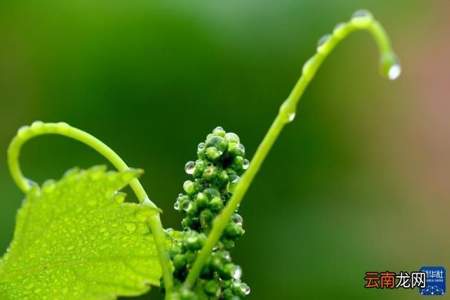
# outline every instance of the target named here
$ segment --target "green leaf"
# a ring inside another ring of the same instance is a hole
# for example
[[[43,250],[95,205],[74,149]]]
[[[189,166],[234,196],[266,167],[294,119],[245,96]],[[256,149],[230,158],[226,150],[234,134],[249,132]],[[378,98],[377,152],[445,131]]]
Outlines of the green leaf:
[[[138,169],[124,172],[107,172],[105,167],[95,167],[85,171],[71,170],[59,182],[47,182],[42,187],[34,186],[26,196],[22,207],[18,213],[14,238],[9,250],[0,263],[0,300],[29,299],[100,300],[113,299],[120,295],[129,296],[142,294],[148,291],[150,284],[159,285],[161,270],[153,238],[146,221],[156,213],[155,209],[141,204],[124,202],[125,194],[118,192],[141,173]]]

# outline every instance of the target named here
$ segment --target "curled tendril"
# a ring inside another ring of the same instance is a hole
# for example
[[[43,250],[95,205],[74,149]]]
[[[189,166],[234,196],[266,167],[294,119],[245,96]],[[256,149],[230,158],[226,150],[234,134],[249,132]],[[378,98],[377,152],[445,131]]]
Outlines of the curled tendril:
[[[44,123],[40,121],[36,121],[30,126],[24,126],[19,129],[17,134],[10,143],[8,150],[8,163],[11,175],[19,188],[26,193],[32,188],[30,181],[23,174],[21,170],[19,161],[21,148],[28,140],[38,136],[51,134],[64,136],[78,141],[87,145],[95,150],[103,156],[115,167],[120,171],[125,171],[129,169],[128,165],[124,162],[120,156],[104,143],[95,137],[81,130],[62,122],[56,123]],[[166,288],[169,290],[173,287],[173,281],[170,269],[170,264],[166,248],[165,232],[164,233],[159,214],[156,214],[149,219],[149,225],[153,233],[161,264]],[[157,209],[157,207],[149,198],[146,192],[138,179],[134,179],[129,183],[141,203]]]

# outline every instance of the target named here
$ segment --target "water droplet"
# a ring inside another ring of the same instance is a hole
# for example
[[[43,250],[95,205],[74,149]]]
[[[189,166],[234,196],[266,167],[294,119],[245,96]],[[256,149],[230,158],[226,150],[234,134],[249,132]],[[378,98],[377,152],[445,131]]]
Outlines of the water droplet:
[[[132,223],[128,223],[126,224],[125,225],[125,226],[128,232],[132,233],[133,232],[136,230],[136,225]]]
[[[205,148],[205,143],[201,142],[203,143],[199,143],[198,146],[198,151],[203,151]]]
[[[315,57],[313,55],[308,61],[307,60],[303,66],[302,70],[303,76],[307,75],[308,76],[307,80],[308,79],[312,78],[313,74],[313,68],[315,61]]]
[[[240,288],[241,292],[245,295],[249,295],[251,291],[250,287],[245,283],[241,283]]]
[[[174,208],[175,210],[179,210],[180,208],[180,204],[178,200],[174,203]]]
[[[193,211],[195,208],[195,206],[193,202],[187,202],[187,205],[183,205],[183,210],[187,212],[189,211]]]
[[[125,201],[126,197],[126,194],[121,192],[116,192],[114,195],[114,199],[117,204],[121,204]]]
[[[223,258],[228,261],[229,261],[231,260],[231,256],[229,252],[228,251],[224,251],[223,254]]]
[[[330,40],[331,36],[330,34],[327,34],[323,36],[318,40],[317,48],[317,52],[321,53],[320,52],[325,48],[323,46]]]
[[[243,169],[246,170],[247,170],[250,164],[249,160],[247,159],[245,159],[243,163]]]
[[[245,153],[245,146],[242,144],[238,144],[238,148],[244,155]]]
[[[38,130],[42,128],[44,124],[42,121],[36,120],[38,121],[34,121],[31,125],[31,129],[34,130]]]
[[[223,152],[219,150],[215,147],[211,146],[206,149],[206,153],[207,157],[211,160],[215,160],[219,158],[223,153]]]
[[[290,122],[294,121],[295,117],[296,117],[296,113],[294,112],[292,113],[290,113],[288,117],[288,121]]]
[[[391,80],[396,80],[401,74],[401,68],[400,64],[395,64],[391,66],[388,71],[388,78]]]
[[[70,177],[74,176],[79,173],[80,169],[79,171],[79,168],[75,168],[77,167],[67,170],[64,174],[64,177]]]
[[[233,271],[232,274],[233,279],[238,280],[240,280],[242,276],[242,270],[240,266],[236,266]]]
[[[188,194],[193,194],[195,191],[195,186],[194,182],[191,181],[191,180],[187,180],[183,183],[183,187],[184,191]]]
[[[56,188],[56,184],[54,180],[48,180],[43,183],[42,190],[46,193],[50,193]]]
[[[181,208],[182,210],[187,211],[189,208],[191,204],[189,201],[183,201],[181,204]]]
[[[28,126],[21,126],[18,130],[17,134],[20,138],[24,138],[27,134],[30,127]]]
[[[333,30],[333,35],[339,38],[342,38],[344,34],[346,24],[342,22],[341,22],[337,24],[336,24]]]
[[[191,161],[190,161],[186,163],[185,167],[185,171],[188,175],[192,175],[194,173],[195,167],[195,162]]]
[[[232,221],[236,224],[241,225],[243,224],[243,220],[242,216],[238,214],[234,214],[232,217]]]
[[[238,135],[232,132],[228,132],[227,134],[226,132],[225,138],[228,142],[232,142],[239,143],[240,141],[240,139]]]
[[[226,133],[224,129],[222,128],[224,127],[218,126],[213,130],[213,134],[217,135],[218,136],[224,137]]]
[[[236,175],[232,174],[234,175],[230,175],[230,182],[234,184],[238,182],[240,179],[240,177]]]
[[[71,129],[69,128],[71,128],[69,124],[64,122],[58,122],[57,124],[57,128],[59,132],[65,133]]]
[[[352,16],[353,19],[362,18],[371,18],[373,17],[371,13],[367,10],[363,9],[359,10],[358,10],[353,13]]]
[[[232,193],[233,193],[238,184],[240,177],[238,175],[232,174],[234,175],[230,175],[230,181],[227,186],[227,190]]]
[[[361,28],[367,28],[372,23],[373,19],[371,13],[366,10],[359,10],[352,15],[351,24],[356,27]]]

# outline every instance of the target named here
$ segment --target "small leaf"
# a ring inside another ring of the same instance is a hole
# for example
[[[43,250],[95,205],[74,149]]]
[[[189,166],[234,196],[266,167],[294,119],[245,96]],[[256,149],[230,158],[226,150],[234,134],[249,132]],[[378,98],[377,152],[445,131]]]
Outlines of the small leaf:
[[[124,195],[118,191],[141,173],[138,169],[124,172],[107,172],[105,167],[95,167],[85,171],[71,170],[58,182],[47,181],[42,187],[34,186],[26,196],[22,207],[18,213],[13,241],[7,253],[0,262],[0,296],[1,300],[30,299],[98,300],[115,299],[118,295],[128,296],[141,295],[149,290],[149,284],[158,285],[161,274],[161,270],[153,237],[147,225],[148,218],[156,213],[154,209],[140,204],[124,202]]]

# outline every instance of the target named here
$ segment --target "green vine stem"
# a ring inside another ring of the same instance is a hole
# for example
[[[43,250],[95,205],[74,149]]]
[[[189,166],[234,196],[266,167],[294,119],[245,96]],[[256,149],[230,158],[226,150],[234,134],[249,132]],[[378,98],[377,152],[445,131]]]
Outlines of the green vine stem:
[[[21,148],[27,141],[35,137],[48,134],[61,135],[76,140],[89,146],[106,158],[115,167],[120,171],[124,171],[130,169],[117,153],[97,138],[81,130],[62,122],[58,123],[45,123],[37,121],[30,126],[25,126],[19,129],[18,133],[13,139],[8,149],[8,163],[12,177],[20,189],[26,193],[31,189],[31,184],[29,180],[25,178],[21,170],[19,161]],[[173,281],[170,263],[166,248],[166,240],[159,214],[156,214],[149,219],[149,225],[152,231],[158,251],[159,259],[162,267],[164,283],[169,294],[172,289]],[[159,210],[155,204],[150,200],[146,192],[138,179],[133,179],[130,184],[138,199],[143,205],[147,205]]]
[[[353,31],[362,30],[366,30],[371,33],[375,40],[381,53],[381,61],[380,66],[382,75],[392,80],[396,79],[401,73],[401,68],[391,47],[390,41],[381,24],[367,11],[359,11],[354,14],[349,22],[345,23],[341,23],[336,26],[331,34],[326,35],[320,39],[316,54],[307,61],[303,67],[302,74],[289,96],[281,106],[279,112],[257,150],[247,170],[238,184],[235,189],[232,197],[221,213],[214,221],[213,227],[204,246],[199,253],[193,266],[185,282],[184,287],[189,289],[194,285],[209,255],[221,236],[233,213],[237,209],[250,185],[274,143],[285,125],[293,121],[295,117],[297,105],[301,97],[309,83],[314,77],[318,69],[327,56],[330,54],[337,44]]]

